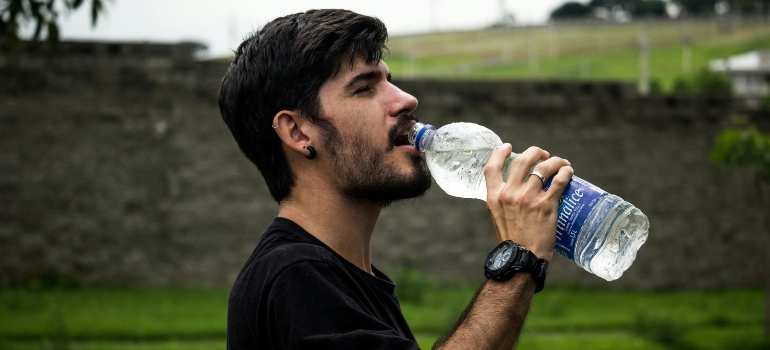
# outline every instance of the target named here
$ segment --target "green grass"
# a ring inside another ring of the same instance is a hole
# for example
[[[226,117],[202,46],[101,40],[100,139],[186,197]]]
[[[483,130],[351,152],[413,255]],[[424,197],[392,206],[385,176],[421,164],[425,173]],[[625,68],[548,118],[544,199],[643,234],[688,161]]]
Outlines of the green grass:
[[[5,350],[32,350],[51,349],[56,350],[60,349],[79,350],[189,350],[225,350],[225,345],[223,339],[211,340],[179,341],[175,340],[153,341],[75,341],[63,339],[56,340],[0,342],[0,349]]]
[[[763,304],[763,292],[759,290],[741,290],[663,293],[614,292],[563,288],[552,288],[537,295],[526,323],[518,349],[765,349],[770,349],[770,342],[762,340]],[[427,349],[454,322],[474,293],[474,289],[469,287],[459,288],[451,290],[438,289],[434,292],[426,295],[417,303],[407,301],[403,303],[403,311],[422,347]]]
[[[770,342],[762,339],[763,305],[763,291],[758,289],[690,292],[622,292],[550,287],[536,296],[517,349],[770,349]],[[183,349],[225,349],[227,291],[195,289],[120,289],[98,288],[55,289],[4,288],[0,292],[0,350],[21,349],[124,349],[128,350]],[[409,277],[399,282],[399,289],[412,288],[402,299],[403,311],[422,347],[427,348],[454,323],[475,292],[474,286],[444,287]]]
[[[675,80],[689,78],[708,66],[710,61],[761,49],[770,50],[770,21],[734,21],[728,28],[713,20],[693,21],[634,22],[625,24],[564,24],[545,26],[517,27],[506,29],[432,33],[391,37],[388,43],[390,53],[385,59],[393,75],[398,78],[473,79],[580,79],[637,82],[639,78],[639,40],[641,28],[646,28],[649,46],[649,70],[651,82],[664,91],[670,91]],[[221,58],[229,62],[230,58]]]
[[[175,289],[126,289],[85,288],[81,289],[0,289],[0,338],[25,339],[47,338],[90,339],[115,339],[146,340],[179,338],[186,339],[221,337],[226,331],[227,292],[223,290]]]
[[[396,77],[462,78],[479,79],[584,79],[637,81],[639,76],[639,62],[638,43],[640,23],[606,25],[569,25],[514,28],[513,29],[429,34],[390,38],[390,56],[385,59]],[[770,22],[736,23],[728,30],[720,27],[714,22],[663,22],[648,25],[650,77],[665,89],[670,89],[675,79],[689,76],[706,67],[711,60],[720,59],[758,49],[770,49]],[[690,60],[689,68],[683,62],[684,53],[683,44],[684,33],[689,33]]]

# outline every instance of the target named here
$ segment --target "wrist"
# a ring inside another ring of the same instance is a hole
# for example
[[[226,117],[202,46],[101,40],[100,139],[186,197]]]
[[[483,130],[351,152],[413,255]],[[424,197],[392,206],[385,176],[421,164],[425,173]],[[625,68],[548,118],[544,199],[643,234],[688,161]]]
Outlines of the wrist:
[[[553,259],[555,242],[547,242],[543,243],[532,239],[534,237],[529,237],[531,239],[526,239],[527,237],[519,237],[519,239],[513,238],[506,239],[526,248],[540,259],[544,259],[550,262]],[[498,239],[503,239],[500,242],[507,240],[499,237]]]
[[[549,248],[535,249],[529,250],[539,259],[543,259],[548,261],[549,263],[552,259],[553,257],[553,253],[554,251],[552,246],[549,250]]]
[[[485,277],[498,281],[506,281],[516,275],[530,275],[532,280],[536,283],[536,293],[543,289],[548,269],[548,260],[539,258],[526,248],[508,240],[503,242],[490,252],[485,261]]]
[[[537,288],[537,283],[534,279],[531,273],[526,272],[522,272],[516,274],[509,279],[508,280],[500,281],[493,279],[488,279],[486,284],[492,288],[489,290],[500,295],[506,295],[510,293],[515,293],[518,291],[523,296],[530,296],[534,295]]]
[[[544,259],[550,262],[553,257],[555,242],[547,243],[543,243],[535,241],[523,239],[518,240],[516,239],[512,239],[510,240],[523,247],[524,247],[535,255],[539,259]]]

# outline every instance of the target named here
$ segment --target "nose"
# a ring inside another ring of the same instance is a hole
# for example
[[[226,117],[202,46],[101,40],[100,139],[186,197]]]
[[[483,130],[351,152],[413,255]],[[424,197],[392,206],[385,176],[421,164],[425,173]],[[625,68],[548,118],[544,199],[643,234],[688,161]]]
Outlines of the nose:
[[[391,115],[398,116],[402,114],[410,114],[416,109],[418,105],[418,101],[415,97],[396,86],[392,84],[394,95],[392,102],[392,111],[396,113]]]

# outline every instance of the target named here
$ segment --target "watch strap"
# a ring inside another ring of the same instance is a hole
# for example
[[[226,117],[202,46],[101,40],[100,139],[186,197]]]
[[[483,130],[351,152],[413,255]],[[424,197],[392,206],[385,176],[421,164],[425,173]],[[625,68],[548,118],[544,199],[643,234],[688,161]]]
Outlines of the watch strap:
[[[536,284],[536,288],[535,293],[539,292],[543,289],[548,270],[548,261],[544,259],[538,259],[535,254],[514,242],[508,240],[503,242],[491,252],[485,262],[485,277],[499,281],[504,281],[509,279],[518,272],[530,272]],[[511,255],[518,257],[507,262],[501,269],[494,271],[491,270],[488,265],[491,260],[492,255],[500,248],[506,246],[519,252]]]
[[[544,288],[545,280],[547,275],[548,269],[548,261],[544,259],[537,259],[535,266],[535,270],[531,271],[533,279],[536,283],[536,288],[535,293],[539,292]],[[530,252],[533,256],[535,255]]]

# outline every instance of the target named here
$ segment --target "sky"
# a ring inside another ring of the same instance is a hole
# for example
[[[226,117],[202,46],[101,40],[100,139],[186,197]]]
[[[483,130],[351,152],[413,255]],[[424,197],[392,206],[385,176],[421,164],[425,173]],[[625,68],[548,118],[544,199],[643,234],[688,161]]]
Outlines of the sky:
[[[90,25],[90,2],[86,1],[82,8],[74,12],[60,11],[60,34],[64,40],[73,39],[167,42],[193,41],[199,42],[209,47],[204,56],[224,56],[230,54],[247,34],[259,28],[274,18],[315,8],[342,8],[377,17],[385,23],[391,36],[421,33],[432,31],[465,30],[485,27],[501,17],[501,7],[513,14],[517,23],[522,25],[541,24],[547,20],[549,13],[568,0],[390,0],[386,1],[348,0],[269,0],[219,0],[215,1],[187,0],[107,0],[106,14],[100,18],[95,29]]]

